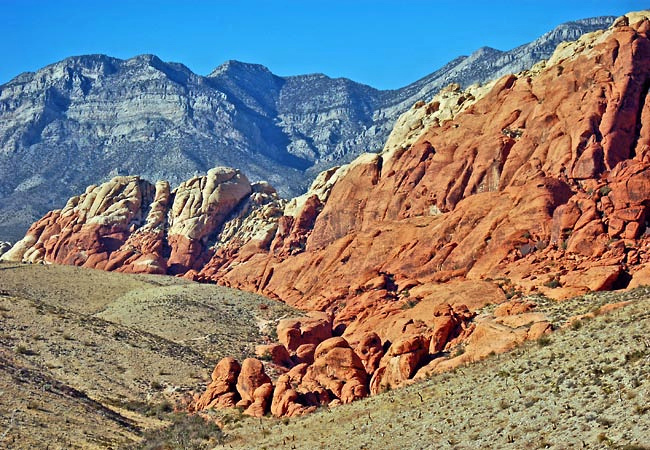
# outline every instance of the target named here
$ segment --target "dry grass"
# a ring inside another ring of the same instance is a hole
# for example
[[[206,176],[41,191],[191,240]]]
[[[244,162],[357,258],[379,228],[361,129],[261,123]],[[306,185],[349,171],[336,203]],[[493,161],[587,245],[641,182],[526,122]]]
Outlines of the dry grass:
[[[592,294],[560,303],[540,297],[534,299],[557,327],[565,324],[569,317],[594,311],[604,304],[632,300],[629,306],[567,327],[543,341],[530,343],[508,354],[500,355],[417,384],[333,409],[323,408],[309,417],[290,419],[249,419],[236,410],[211,411],[210,416],[224,424],[223,429],[171,411],[174,398],[189,390],[203,390],[215,360],[226,353],[241,357],[250,354],[254,342],[267,338],[259,327],[293,311],[264,298],[168,277],[127,276],[67,267],[0,265],[0,417],[0,448],[134,448],[219,448],[405,448],[648,448],[650,432],[650,288],[627,292]]]

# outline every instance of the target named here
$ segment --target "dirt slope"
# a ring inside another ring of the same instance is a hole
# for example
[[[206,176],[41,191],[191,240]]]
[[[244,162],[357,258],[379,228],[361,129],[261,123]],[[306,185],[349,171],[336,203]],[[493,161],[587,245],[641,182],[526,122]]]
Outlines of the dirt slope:
[[[71,267],[11,264],[0,264],[0,428],[0,447],[19,448],[42,448],[49,444],[54,448],[89,447],[105,447],[134,442],[145,429],[162,426],[162,422],[146,417],[159,408],[167,409],[186,392],[204,386],[214,363],[220,357],[235,354],[242,358],[252,354],[255,343],[268,341],[266,322],[273,323],[278,318],[295,312],[288,307],[256,295],[242,293],[211,285],[201,285],[172,277],[138,276],[109,273]]]

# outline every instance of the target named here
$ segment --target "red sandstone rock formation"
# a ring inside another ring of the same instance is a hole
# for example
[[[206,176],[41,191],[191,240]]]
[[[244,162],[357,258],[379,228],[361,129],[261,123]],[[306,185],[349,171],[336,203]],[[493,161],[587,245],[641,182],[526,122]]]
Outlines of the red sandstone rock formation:
[[[310,312],[307,317],[280,320],[277,327],[277,333],[279,341],[282,344],[290,351],[294,351],[306,344],[311,344],[316,345],[332,336],[332,327],[331,318],[326,314],[318,312]]]
[[[284,345],[280,344],[267,344],[265,345],[260,345],[256,347],[256,357],[263,359],[267,359],[279,366],[290,367],[294,364],[287,349]]]
[[[531,302],[511,301],[501,307],[498,316],[482,316],[477,318],[463,304],[454,308],[449,305],[438,306],[433,313],[433,321],[414,320],[407,315],[395,319],[389,326],[388,335],[402,336],[394,342],[384,341],[375,333],[368,333],[353,349],[344,337],[325,338],[313,351],[314,344],[303,344],[300,348],[310,346],[311,361],[300,363],[278,377],[274,385],[270,383],[261,362],[254,359],[246,359],[237,378],[239,365],[230,358],[223,359],[214,370],[212,382],[200,397],[196,398],[190,410],[197,411],[212,408],[235,407],[234,398],[242,397],[235,405],[246,408],[243,413],[259,417],[269,411],[277,417],[298,415],[313,411],[318,406],[336,406],[401,385],[415,379],[485,357],[491,352],[508,350],[527,339],[535,339],[552,330],[544,314],[533,312],[534,306]],[[273,348],[277,354],[289,353],[282,344],[274,344],[263,349]],[[466,350],[459,355],[451,353],[460,346]]]
[[[246,408],[256,400],[255,392],[260,387],[272,381],[265,372],[264,367],[262,362],[253,358],[248,358],[243,361],[239,375],[237,379],[236,387],[241,399],[236,405]]]
[[[226,357],[221,360],[215,367],[212,373],[212,381],[208,386],[206,390],[195,403],[195,409],[200,410],[217,407],[234,407],[237,401],[238,394],[235,387],[241,368],[238,362],[232,358]]]
[[[355,351],[361,360],[367,373],[370,375],[376,371],[379,366],[381,359],[384,354],[382,343],[380,338],[375,332],[370,332],[362,337],[360,341],[356,346]]]
[[[119,177],[70,200],[63,210],[51,212],[31,227],[26,237],[1,258],[5,260],[44,261],[123,271],[178,274],[264,294],[316,313],[311,317],[287,320],[278,327],[279,339],[296,366],[276,382],[272,395],[260,363],[255,365],[256,381],[237,385],[237,392],[208,395],[198,403],[204,408],[226,394],[240,395],[250,414],[258,415],[270,407],[275,415],[299,414],[320,403],[335,405],[422,376],[503,351],[549,331],[549,323],[526,304],[512,303],[499,309],[498,317],[474,317],[476,310],[489,303],[502,303],[507,294],[539,292],[558,299],[594,290],[610,289],[648,282],[650,261],[650,100],[650,21],[642,13],[618,20],[611,29],[586,35],[576,42],[560,46],[549,61],[519,75],[508,75],[473,94],[445,120],[433,103],[417,113],[431,116],[416,133],[397,129],[385,153],[363,155],[349,165],[327,171],[319,176],[308,193],[285,204],[267,184],[250,185],[243,175],[232,169],[218,169],[188,181],[172,192],[163,182],[155,187],[135,177]],[[397,145],[396,136],[409,135],[409,145]],[[454,89],[445,93],[447,99],[461,93]]]
[[[317,204],[304,208],[312,229],[296,228],[293,221],[285,218],[270,246],[242,264],[234,250],[232,262],[215,269],[209,262],[199,276],[280,298],[302,308],[327,311],[334,316],[333,326],[353,342],[369,379],[367,388],[373,393],[512,348],[527,339],[536,339],[552,330],[544,314],[535,313],[533,303],[514,300],[499,306],[492,317],[473,317],[472,311],[489,302],[503,302],[505,293],[538,291],[557,298],[623,286],[629,276],[637,284],[647,280],[650,258],[647,228],[650,199],[650,117],[646,99],[650,82],[650,21],[638,17],[633,20],[619,20],[611,30],[589,36],[559,49],[548,64],[524,75],[503,77],[486,95],[448,122],[426,128],[412,146],[377,155],[364,155],[344,170]],[[300,405],[304,374],[291,389],[284,378],[276,402],[278,415],[288,413],[288,405]],[[467,298],[461,299],[439,287],[441,283],[453,284]],[[371,350],[381,355],[385,346],[389,348],[379,364],[369,363]],[[487,287],[491,279],[508,279],[494,292]],[[333,348],[346,347],[341,338],[333,338]],[[323,392],[312,386],[317,402],[336,399],[319,399]],[[305,242],[290,249],[284,242]]]

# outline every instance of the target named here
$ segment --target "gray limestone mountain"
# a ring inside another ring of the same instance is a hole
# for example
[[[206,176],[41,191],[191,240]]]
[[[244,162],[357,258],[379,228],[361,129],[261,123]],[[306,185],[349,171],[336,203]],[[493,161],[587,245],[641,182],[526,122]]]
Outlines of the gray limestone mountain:
[[[550,55],[560,41],[576,39],[580,34],[609,26],[615,17],[600,17],[563,24],[533,42],[506,52],[483,47],[468,57],[459,57],[435,72],[403,88],[383,91],[343,78],[333,79],[321,74],[279,77],[262,66],[229,60],[207,76],[199,76],[181,64],[164,62],[149,54],[125,60],[99,55],[71,57],[32,73],[23,73],[0,87],[0,238],[12,240],[20,238],[29,224],[50,209],[61,207],[66,199],[91,185],[120,174],[138,174],[150,179],[165,179],[174,184],[218,165],[240,168],[252,180],[268,180],[284,197],[302,193],[320,170],[348,162],[362,152],[381,150],[397,118],[419,100],[428,100],[445,85],[482,83],[506,73],[522,71]]]

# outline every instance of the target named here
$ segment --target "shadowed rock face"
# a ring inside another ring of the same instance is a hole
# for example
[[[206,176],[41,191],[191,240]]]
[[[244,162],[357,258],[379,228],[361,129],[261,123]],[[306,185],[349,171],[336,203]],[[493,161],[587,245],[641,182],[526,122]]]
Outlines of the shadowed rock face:
[[[239,168],[254,181],[267,180],[285,196],[300,194],[318,172],[333,165],[349,162],[364,151],[376,152],[381,149],[397,117],[419,99],[427,100],[445,85],[455,81],[463,86],[527,68],[549,55],[558,43],[609,25],[614,18],[605,17],[564,24],[530,44],[506,52],[482,49],[470,56],[458,58],[441,69],[402,89],[382,91],[345,79],[332,79],[320,74],[285,77],[276,76],[263,66],[230,61],[220,66],[206,77],[197,75],[181,64],[167,63],[152,55],[142,55],[125,61],[101,55],[73,57],[31,73],[22,74],[0,87],[0,237],[13,240],[22,235],[29,224],[90,184],[124,174],[139,174],[151,180],[165,179],[175,186],[197,173],[222,165]]]

